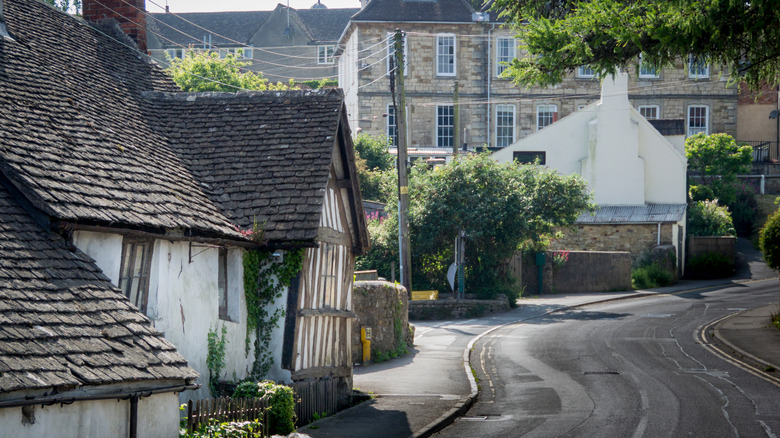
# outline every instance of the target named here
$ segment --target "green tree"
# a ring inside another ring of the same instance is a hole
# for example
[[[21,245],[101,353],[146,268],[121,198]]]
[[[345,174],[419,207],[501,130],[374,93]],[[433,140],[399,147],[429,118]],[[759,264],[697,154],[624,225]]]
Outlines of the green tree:
[[[388,198],[385,194],[393,189],[390,187],[384,188],[393,181],[393,173],[395,173],[394,157],[388,152],[389,139],[383,136],[375,137],[365,134],[358,134],[354,141],[354,148],[356,157],[356,166],[363,199],[387,202]]]
[[[736,235],[731,215],[726,207],[718,205],[715,200],[707,200],[703,201],[695,201],[689,204],[688,213],[688,234],[694,236],[732,236]]]
[[[242,70],[249,62],[238,61],[235,55],[229,54],[224,58],[220,59],[219,55],[214,52],[203,52],[189,51],[183,59],[177,58],[172,59],[168,71],[177,85],[181,87],[183,91],[194,92],[214,91],[235,92],[241,90],[285,90],[293,88],[280,82],[275,84],[270,82],[259,73]]]
[[[768,266],[772,269],[776,271],[780,270],[780,211],[775,211],[768,219],[766,223],[760,232],[759,237],[759,247]]]
[[[775,0],[740,1],[736,0],[681,0],[677,1],[657,0],[495,0],[493,11],[501,11],[516,32],[525,50],[530,56],[514,61],[507,74],[522,84],[554,85],[579,66],[588,65],[602,76],[615,73],[617,68],[636,64],[641,53],[643,61],[655,66],[673,65],[679,59],[694,59],[725,67],[755,90],[765,81],[776,85],[780,76],[780,26],[780,11]]]
[[[47,3],[65,12],[73,12],[79,14],[81,10],[82,0],[43,0]]]
[[[721,204],[730,205],[736,201],[736,176],[750,171],[752,160],[752,150],[750,146],[739,146],[733,138],[726,134],[712,134],[708,136],[702,133],[686,138],[685,147],[689,173],[699,177],[702,184],[710,188]]]
[[[423,288],[447,290],[446,272],[453,259],[453,248],[456,236],[462,229],[466,234],[466,290],[483,298],[491,298],[505,293],[513,304],[518,295],[513,280],[505,270],[505,262],[525,241],[541,242],[549,238],[560,228],[572,225],[580,213],[590,208],[590,200],[584,180],[576,176],[562,176],[551,170],[538,166],[521,166],[514,163],[499,164],[485,154],[462,157],[436,170],[429,170],[423,162],[413,167],[410,177],[409,190],[411,203],[409,216],[412,251],[412,266],[413,284]],[[379,224],[372,225],[378,233],[372,233],[372,247],[367,259],[374,263],[373,269],[386,269],[390,262],[397,258],[397,233],[396,194],[391,194],[387,210],[390,216]],[[380,271],[384,276],[388,271]]]

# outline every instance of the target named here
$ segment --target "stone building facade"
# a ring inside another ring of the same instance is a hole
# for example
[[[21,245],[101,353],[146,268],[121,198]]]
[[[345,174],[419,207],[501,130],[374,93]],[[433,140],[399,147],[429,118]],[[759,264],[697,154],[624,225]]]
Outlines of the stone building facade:
[[[486,146],[503,147],[525,137],[597,100],[600,87],[599,80],[586,68],[579,69],[557,86],[521,88],[508,79],[501,77],[502,62],[521,55],[510,31],[488,14],[475,12],[466,2],[459,0],[439,0],[428,2],[412,2],[405,0],[373,0],[351,19],[339,42],[339,86],[345,90],[351,125],[366,133],[394,137],[396,123],[393,111],[388,72],[389,37],[396,28],[405,32],[407,58],[405,80],[408,148],[452,148],[456,129],[460,134],[460,144],[472,148]],[[724,132],[737,135],[737,86],[728,86],[727,79],[718,68],[706,66],[689,68],[689,60],[680,60],[674,68],[646,69],[637,75],[638,64],[630,73],[629,100],[648,119],[684,119],[689,132]],[[455,122],[455,105],[459,110],[459,118]],[[458,87],[457,104],[454,91]]]

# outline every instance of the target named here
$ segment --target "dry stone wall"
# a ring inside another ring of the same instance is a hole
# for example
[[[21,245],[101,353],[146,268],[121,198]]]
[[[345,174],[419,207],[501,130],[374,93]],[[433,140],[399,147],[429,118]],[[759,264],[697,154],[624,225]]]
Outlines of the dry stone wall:
[[[413,343],[413,332],[408,323],[409,301],[406,289],[402,286],[384,281],[355,281],[353,289],[353,310],[357,315],[357,321],[353,324],[352,341],[352,356],[353,363],[362,363],[361,327],[372,327],[371,349],[373,358],[377,352],[388,353],[397,351],[403,346],[411,347]]]

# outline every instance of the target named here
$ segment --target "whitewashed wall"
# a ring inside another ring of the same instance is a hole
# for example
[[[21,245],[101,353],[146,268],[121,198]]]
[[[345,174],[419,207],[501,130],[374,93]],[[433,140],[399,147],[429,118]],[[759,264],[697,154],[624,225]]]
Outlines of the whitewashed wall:
[[[23,424],[22,407],[0,409],[0,437],[29,438],[49,437],[68,438],[126,438],[129,434],[129,420],[130,404],[129,400],[99,400],[76,402],[67,405],[34,406],[34,424]],[[148,438],[168,438],[178,436],[179,420],[179,399],[175,393],[164,393],[138,399],[138,436]]]
[[[208,330],[216,328],[221,335],[222,326],[226,327],[227,350],[225,359],[226,367],[221,377],[226,380],[241,379],[248,375],[254,361],[254,335],[250,339],[250,352],[246,354],[245,346],[247,317],[246,312],[246,302],[243,285],[243,249],[233,248],[228,251],[228,285],[229,301],[228,314],[232,321],[220,320],[217,283],[218,249],[193,243],[191,258],[189,242],[173,242],[159,239],[154,242],[149,284],[149,294],[146,313],[153,323],[187,360],[189,365],[200,373],[200,390],[182,393],[182,400],[211,397],[208,387],[209,373],[206,364]],[[75,245],[96,260],[98,266],[105,271],[114,284],[118,284],[122,247],[122,236],[117,234],[86,232],[78,232],[74,237]],[[267,377],[274,380],[291,381],[290,372],[280,368],[284,329],[283,317],[272,333],[271,349],[274,353],[274,365]],[[287,306],[287,287],[281,297],[275,301],[269,310],[271,314],[274,308]]]
[[[359,126],[358,121],[359,112],[358,99],[359,76],[357,62],[358,64],[358,40],[359,32],[353,32],[345,45],[343,53],[338,59],[338,79],[339,87],[344,90],[346,109],[347,107],[349,125],[355,129]]]

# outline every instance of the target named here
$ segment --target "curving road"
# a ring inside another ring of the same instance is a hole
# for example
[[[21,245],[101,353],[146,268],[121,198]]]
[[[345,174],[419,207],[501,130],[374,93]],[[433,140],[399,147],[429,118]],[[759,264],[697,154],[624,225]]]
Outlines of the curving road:
[[[780,387],[718,357],[700,339],[702,328],[723,317],[745,309],[778,302],[777,279],[714,290],[693,291],[677,295],[663,295],[594,305],[547,315],[503,327],[482,338],[471,352],[471,362],[479,381],[479,400],[464,416],[434,436],[441,437],[735,437],[780,437]]]

